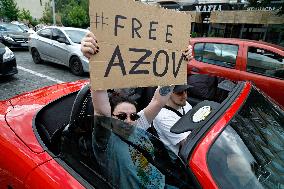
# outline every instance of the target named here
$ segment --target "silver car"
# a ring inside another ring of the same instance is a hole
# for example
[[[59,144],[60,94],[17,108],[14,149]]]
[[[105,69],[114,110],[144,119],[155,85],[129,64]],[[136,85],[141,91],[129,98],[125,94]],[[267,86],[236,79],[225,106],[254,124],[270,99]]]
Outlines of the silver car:
[[[36,64],[42,63],[44,61],[48,61],[67,66],[70,68],[72,73],[76,75],[81,75],[85,72],[89,72],[89,63],[88,58],[84,57],[80,49],[80,44],[81,40],[85,35],[89,31],[85,29],[66,27],[51,26],[40,30],[30,36],[29,45],[29,50],[32,56],[33,60]]]

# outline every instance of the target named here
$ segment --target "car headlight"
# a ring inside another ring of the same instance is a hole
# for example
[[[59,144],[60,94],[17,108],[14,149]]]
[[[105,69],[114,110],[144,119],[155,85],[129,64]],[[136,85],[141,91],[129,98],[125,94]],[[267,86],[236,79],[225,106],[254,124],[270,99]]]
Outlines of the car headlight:
[[[10,59],[14,58],[14,53],[7,47],[5,47],[5,52],[3,56],[3,62],[8,61]]]
[[[4,39],[8,41],[14,41],[14,39],[8,36],[3,36]]]

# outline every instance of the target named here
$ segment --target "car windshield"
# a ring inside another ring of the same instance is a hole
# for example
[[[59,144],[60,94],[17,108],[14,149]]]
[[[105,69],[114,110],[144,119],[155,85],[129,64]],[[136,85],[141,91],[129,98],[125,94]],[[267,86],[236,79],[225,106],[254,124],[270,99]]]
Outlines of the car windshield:
[[[208,164],[214,178],[221,187],[222,188],[269,188],[273,189],[284,188],[284,181],[283,177],[284,169],[284,112],[279,107],[274,105],[261,94],[257,89],[253,89],[242,108],[234,117],[212,146],[208,154]]]
[[[21,25],[17,25],[23,30],[24,30],[28,31],[29,29],[29,27],[23,24]]]
[[[24,32],[24,30],[18,26],[13,24],[4,24],[6,25],[2,25],[8,30],[6,31],[19,32]]]
[[[86,34],[86,31],[76,30],[65,30],[66,33],[71,40],[72,42],[80,44],[82,39]]]

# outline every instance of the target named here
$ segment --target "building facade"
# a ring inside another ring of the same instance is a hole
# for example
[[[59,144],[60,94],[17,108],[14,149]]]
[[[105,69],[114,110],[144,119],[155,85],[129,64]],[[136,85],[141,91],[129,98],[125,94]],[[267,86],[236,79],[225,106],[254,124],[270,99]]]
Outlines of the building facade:
[[[247,39],[260,40],[284,46],[284,15],[276,15],[277,11],[284,2],[283,0],[271,1],[270,5],[266,7],[260,7],[258,8],[250,7],[246,0],[148,0],[144,0],[144,2],[149,3],[159,4],[163,7],[171,9],[176,9],[180,11],[185,11],[191,15],[192,21],[191,33],[195,36],[203,36],[239,38]]]
[[[40,19],[43,15],[43,13],[45,8],[45,4],[51,1],[49,0],[15,0],[19,9],[20,10],[25,9],[30,11],[32,17],[38,19]]]

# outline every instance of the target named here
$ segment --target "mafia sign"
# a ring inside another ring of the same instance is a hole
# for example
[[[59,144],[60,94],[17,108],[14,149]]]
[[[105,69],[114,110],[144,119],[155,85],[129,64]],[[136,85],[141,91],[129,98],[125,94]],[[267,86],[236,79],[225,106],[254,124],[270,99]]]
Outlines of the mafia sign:
[[[89,9],[91,24],[91,31],[96,35],[100,49],[100,52],[91,58],[90,63],[90,72],[91,84],[93,89],[101,89],[154,86],[159,85],[183,84],[186,83],[186,62],[182,56],[182,51],[187,47],[189,39],[191,22],[190,17],[185,13],[172,10],[167,10],[159,7],[147,5],[140,2],[136,2],[132,0],[89,0],[90,5]]]
[[[222,11],[222,4],[211,4],[213,5],[209,4],[205,4],[203,5],[196,5],[195,7],[197,12],[207,12],[218,11]]]

